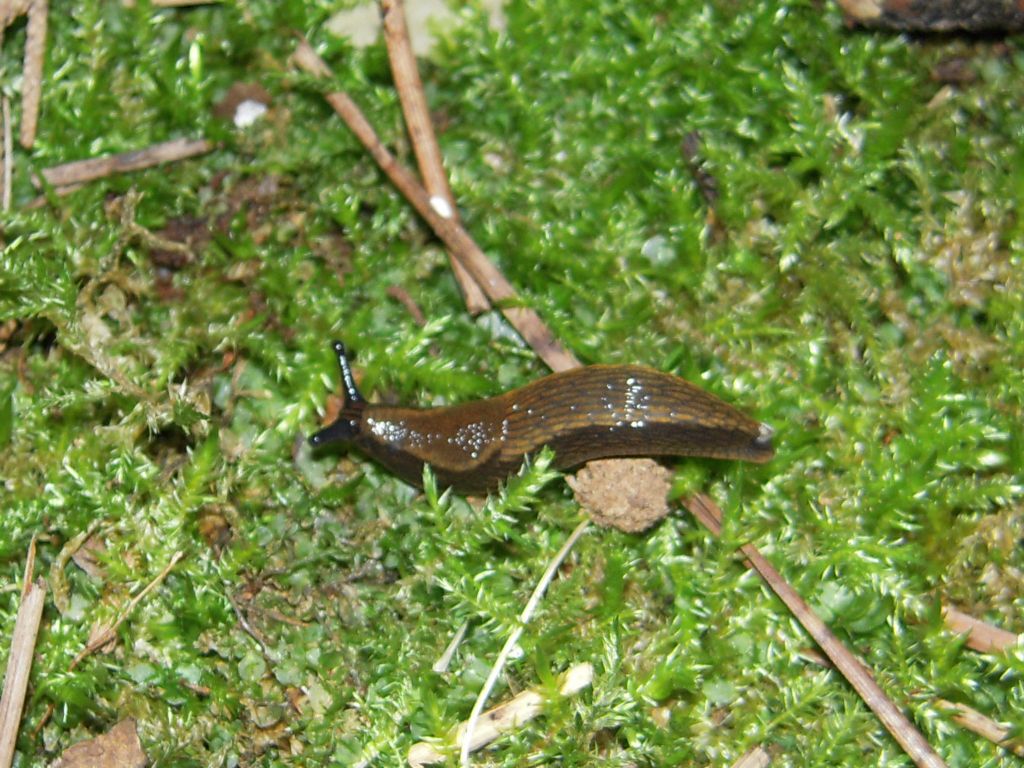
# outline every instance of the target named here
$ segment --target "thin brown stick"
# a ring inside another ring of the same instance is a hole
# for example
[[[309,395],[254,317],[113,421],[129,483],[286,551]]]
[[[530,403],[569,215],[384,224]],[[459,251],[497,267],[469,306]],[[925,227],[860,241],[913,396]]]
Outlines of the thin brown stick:
[[[13,133],[11,125],[10,104],[9,99],[5,94],[2,98],[3,140],[3,154],[2,207],[4,211],[10,210],[12,197],[13,159]]]
[[[22,597],[15,623],[0,702],[0,768],[9,768],[12,764],[32,663],[46,595],[46,587],[43,579],[32,582],[35,559],[35,540],[33,537],[27,559]]]
[[[973,617],[950,606],[944,606],[942,610],[945,623],[948,629],[957,634],[967,633],[966,643],[969,648],[982,653],[999,653],[1016,644],[1019,639],[1018,635]]]
[[[581,366],[579,361],[561,345],[533,309],[511,305],[519,302],[519,297],[502,273],[492,264],[466,231],[457,222],[441,216],[432,206],[429,195],[412,173],[398,162],[383,145],[370,124],[349,95],[343,92],[334,92],[324,96],[396,187],[472,275],[491,301],[498,305],[510,323],[552,370],[560,371]],[[329,77],[331,73],[326,64],[304,39],[299,42],[294,57],[295,62],[302,70],[319,77]]]
[[[980,736],[1020,757],[1024,757],[1024,742],[1009,738],[1009,730],[995,721],[978,711],[966,705],[952,702],[941,698],[936,700],[936,704],[941,708],[951,710],[953,720],[964,728]]]
[[[444,167],[440,150],[433,128],[422,83],[410,42],[402,0],[380,0],[384,32],[393,77],[424,186],[431,198],[440,198],[446,205],[441,205],[435,201],[434,208],[449,214],[453,220],[458,221],[457,209]],[[490,304],[479,285],[455,257],[448,253],[453,273],[462,293],[467,309],[472,316],[490,309]]]
[[[210,152],[214,147],[213,143],[205,139],[175,139],[139,150],[66,163],[43,170],[42,174],[48,184],[59,187],[96,180],[117,173],[133,171],[147,168],[164,163],[182,160]]]
[[[917,766],[932,768],[942,768],[946,765],[920,732],[882,690],[868,669],[850,652],[753,544],[745,544],[739,548],[751,565],[784,603],[852,686]],[[722,512],[711,498],[703,494],[697,494],[683,502],[688,510],[715,535],[721,535]]]
[[[27,150],[34,145],[36,135],[41,94],[46,40],[48,8],[48,0],[34,0],[29,4],[23,72],[22,99],[22,114],[19,141]]]

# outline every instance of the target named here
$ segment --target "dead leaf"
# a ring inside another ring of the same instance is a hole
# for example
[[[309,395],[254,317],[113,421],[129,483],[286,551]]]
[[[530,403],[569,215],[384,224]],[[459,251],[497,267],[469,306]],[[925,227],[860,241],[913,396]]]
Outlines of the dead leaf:
[[[148,762],[138,736],[135,719],[128,718],[118,723],[108,732],[72,746],[64,752],[51,768],[144,768]]]

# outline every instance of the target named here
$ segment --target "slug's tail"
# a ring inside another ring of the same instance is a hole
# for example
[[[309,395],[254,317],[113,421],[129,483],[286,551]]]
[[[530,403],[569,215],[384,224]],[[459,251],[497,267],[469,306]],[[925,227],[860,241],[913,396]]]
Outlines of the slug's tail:
[[[309,444],[315,448],[327,445],[351,441],[360,433],[361,414],[365,401],[358,389],[348,360],[345,345],[336,339],[331,346],[337,357],[340,373],[342,387],[345,393],[345,408],[336,420],[328,426],[309,437]]]
[[[773,443],[774,429],[769,425],[762,422],[759,426],[758,436],[750,443],[750,453],[749,460],[758,463],[762,463],[771,459],[775,454]]]

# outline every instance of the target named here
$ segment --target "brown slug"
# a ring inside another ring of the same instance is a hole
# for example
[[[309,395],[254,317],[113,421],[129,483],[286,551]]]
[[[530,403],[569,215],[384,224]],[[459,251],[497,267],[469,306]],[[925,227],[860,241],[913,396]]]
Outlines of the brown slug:
[[[450,486],[462,493],[482,493],[493,490],[522,464],[524,457],[547,445],[555,451],[555,466],[563,470],[599,458],[675,455],[765,462],[773,456],[771,427],[748,417],[710,393],[674,375],[635,365],[594,365],[554,374],[492,398],[446,407],[423,409],[368,404],[358,391],[341,341],[333,343],[347,400],[337,420],[308,438],[313,447],[337,444],[354,446],[411,484],[420,485],[423,465],[429,462],[441,487]]]

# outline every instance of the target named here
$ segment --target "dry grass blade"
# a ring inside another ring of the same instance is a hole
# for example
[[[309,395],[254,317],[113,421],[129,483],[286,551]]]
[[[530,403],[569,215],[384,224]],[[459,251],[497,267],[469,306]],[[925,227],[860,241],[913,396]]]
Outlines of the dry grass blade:
[[[160,573],[130,601],[119,617],[111,624],[97,623],[92,628],[86,645],[74,658],[68,668],[69,672],[73,670],[86,658],[93,653],[113,646],[117,638],[116,633],[118,629],[131,614],[140,602],[158,586],[167,576],[174,567],[184,556],[184,552],[178,551],[173,555],[168,563]],[[39,733],[53,713],[55,705],[50,703],[40,722],[35,726],[34,733]]]
[[[0,698],[0,768],[9,768],[12,762],[32,661],[46,594],[45,582],[40,579],[32,584],[19,609],[12,638],[10,655],[4,680],[3,694]]]
[[[558,569],[576,542],[588,528],[590,523],[589,519],[584,519],[573,531],[549,563],[520,616],[518,626],[513,630],[499,654],[479,694],[466,724],[464,733],[461,738],[462,744],[460,758],[461,765],[468,766],[470,761],[470,752],[473,747],[475,730],[485,704],[508,658],[516,647],[524,629],[531,619],[537,608],[542,597]]]
[[[929,768],[942,768],[946,765],[920,732],[882,690],[870,672],[840,641],[753,544],[745,544],[739,548],[751,565],[785,604],[883,724],[917,766]],[[720,535],[722,514],[720,508],[706,495],[698,494],[684,501],[687,509],[704,525],[716,535]]]
[[[456,204],[450,188],[430,116],[425,94],[408,34],[403,3],[399,0],[381,0],[380,4],[385,38],[394,81],[401,103],[405,120],[424,185],[432,199],[438,198],[444,201],[451,218],[458,220]],[[449,252],[449,260],[470,314],[475,315],[490,309],[490,304],[479,285],[455,257]]]
[[[490,261],[465,230],[454,220],[441,216],[431,203],[430,196],[410,171],[400,164],[383,145],[359,108],[346,92],[334,92],[324,96],[392,182],[481,286],[490,300],[502,306],[502,312],[519,334],[552,370],[559,371],[579,367],[580,363],[555,337],[534,310],[513,305],[519,302],[519,297],[505,277]],[[301,40],[294,55],[294,61],[303,70],[318,77],[330,77],[330,69],[305,40]]]

